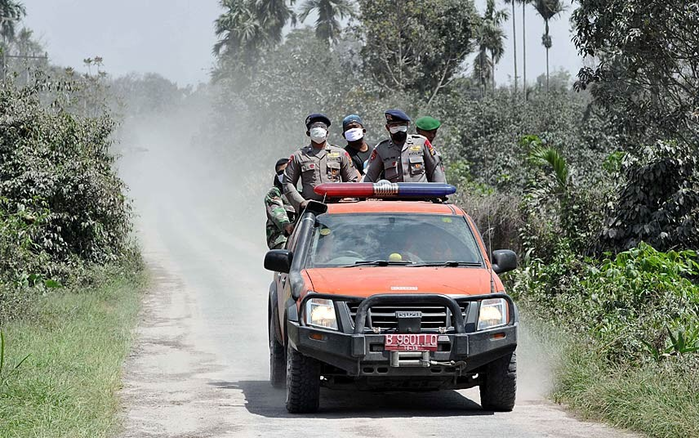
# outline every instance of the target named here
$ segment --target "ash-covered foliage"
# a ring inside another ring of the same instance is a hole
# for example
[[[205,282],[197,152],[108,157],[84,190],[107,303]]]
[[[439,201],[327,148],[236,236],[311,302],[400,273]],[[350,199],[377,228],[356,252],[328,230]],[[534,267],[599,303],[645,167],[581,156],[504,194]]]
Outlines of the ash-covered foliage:
[[[0,87],[0,310],[22,295],[17,290],[34,287],[58,287],[80,277],[88,267],[118,261],[130,252],[131,210],[125,194],[125,187],[113,168],[114,157],[108,152],[115,123],[106,112],[97,117],[86,117],[67,111],[55,97],[72,93],[68,87],[37,85],[18,89],[10,83]]]

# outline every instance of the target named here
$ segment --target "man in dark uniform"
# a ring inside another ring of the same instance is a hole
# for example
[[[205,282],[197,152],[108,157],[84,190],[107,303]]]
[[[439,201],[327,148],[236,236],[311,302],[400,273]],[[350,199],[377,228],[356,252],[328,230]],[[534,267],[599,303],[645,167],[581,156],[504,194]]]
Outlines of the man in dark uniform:
[[[347,141],[347,145],[345,149],[348,153],[360,175],[364,175],[365,167],[371,154],[371,149],[365,140],[366,129],[359,115],[349,115],[343,119],[343,135]]]
[[[328,128],[331,124],[330,120],[323,114],[311,114],[306,119],[305,124],[307,129],[306,134],[311,140],[311,144],[295,152],[290,158],[283,178],[284,192],[298,214],[305,208],[309,200],[322,200],[322,196],[315,194],[314,189],[318,184],[333,182],[358,182],[359,176],[348,153],[342,149],[331,145],[327,142],[328,134]],[[299,179],[301,180],[301,192],[298,191],[297,186]]]
[[[411,135],[407,133],[410,122],[410,118],[401,110],[388,110],[385,114],[387,123],[386,128],[390,134],[390,139],[385,140],[377,145],[370,156],[369,163],[364,179],[365,182],[376,182],[383,172],[385,179],[391,182],[446,182],[446,180],[440,159],[430,142],[424,137],[420,135]]]

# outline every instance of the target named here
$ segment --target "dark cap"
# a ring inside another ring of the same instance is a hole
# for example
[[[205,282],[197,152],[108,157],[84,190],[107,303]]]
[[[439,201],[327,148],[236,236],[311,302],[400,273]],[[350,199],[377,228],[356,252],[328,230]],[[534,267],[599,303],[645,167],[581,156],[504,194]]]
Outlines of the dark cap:
[[[424,116],[417,119],[415,123],[416,127],[421,130],[426,131],[432,131],[438,129],[441,125],[440,121],[432,117],[428,116]]]
[[[411,122],[409,116],[401,110],[397,109],[386,110],[385,115],[387,123],[400,122]]]
[[[289,162],[289,158],[282,158],[278,160],[275,165],[275,171],[279,166],[287,164]]]
[[[343,130],[343,132],[347,130],[347,126],[351,124],[352,123],[357,123],[364,127],[364,124],[360,116],[355,114],[353,114],[345,117],[342,122]]]
[[[331,122],[329,118],[323,114],[315,113],[314,114],[310,114],[307,118],[306,117],[305,124],[308,129],[313,123],[317,122],[321,122],[325,124],[328,128],[331,124]]]

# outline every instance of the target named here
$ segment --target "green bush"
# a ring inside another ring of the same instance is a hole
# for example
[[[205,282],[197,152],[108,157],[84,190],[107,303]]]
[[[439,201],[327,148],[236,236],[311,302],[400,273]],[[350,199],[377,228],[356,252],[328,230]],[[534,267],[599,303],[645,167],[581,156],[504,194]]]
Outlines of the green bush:
[[[620,251],[634,246],[644,240],[658,249],[688,248],[699,248],[699,163],[696,146],[689,146],[683,143],[658,141],[655,145],[645,147],[640,153],[630,153],[625,155],[622,162],[621,171],[624,177],[617,190],[618,194],[601,234],[600,249],[605,250]]]
[[[87,265],[115,262],[131,251],[129,240],[131,213],[129,204],[124,195],[125,188],[112,166],[114,159],[109,151],[111,135],[115,124],[107,113],[95,118],[76,115],[66,110],[57,102],[47,105],[45,101],[56,95],[57,88],[40,85],[18,89],[9,83],[0,87],[0,205],[0,309],[18,297],[18,289],[35,286],[56,287],[80,275]],[[70,94],[69,87],[62,87],[62,93]]]
[[[513,290],[525,306],[531,308],[537,315],[545,315],[581,336],[590,339],[602,355],[612,363],[637,363],[660,357],[656,352],[694,353],[692,346],[699,341],[696,332],[696,321],[699,316],[699,287],[689,279],[699,273],[696,251],[660,252],[643,242],[637,247],[601,261],[580,258],[563,243],[557,249],[555,257],[548,263],[533,259],[519,272],[513,282]],[[682,345],[677,345],[681,333]]]

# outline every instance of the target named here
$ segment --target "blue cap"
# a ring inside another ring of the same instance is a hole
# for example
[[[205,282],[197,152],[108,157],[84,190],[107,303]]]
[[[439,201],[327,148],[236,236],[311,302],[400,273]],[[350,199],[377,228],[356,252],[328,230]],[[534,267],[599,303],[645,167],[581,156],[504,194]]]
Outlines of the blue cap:
[[[385,115],[387,123],[398,122],[410,122],[411,120],[408,115],[401,110],[397,109],[386,110]]]
[[[317,122],[321,122],[325,124],[328,128],[331,124],[331,122],[329,118],[323,114],[317,113],[313,113],[315,114],[311,114],[306,118],[305,123],[306,127],[309,128],[313,123]]]
[[[352,123],[357,123],[364,127],[364,124],[360,116],[355,114],[353,114],[345,117],[342,122],[343,130],[343,132],[347,130],[347,126]]]

